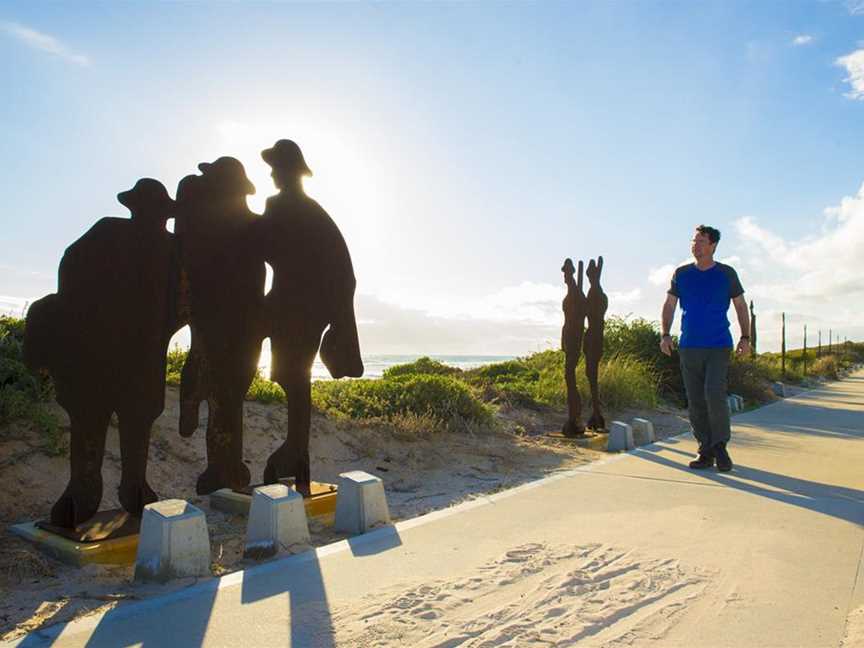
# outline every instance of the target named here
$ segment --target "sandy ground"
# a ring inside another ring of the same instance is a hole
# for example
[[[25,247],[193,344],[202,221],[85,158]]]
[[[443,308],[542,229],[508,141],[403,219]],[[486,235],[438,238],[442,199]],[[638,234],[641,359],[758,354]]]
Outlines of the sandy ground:
[[[334,612],[333,621],[337,645],[362,647],[377,645],[448,646],[571,646],[588,639],[592,646],[622,646],[637,636],[661,640],[690,602],[700,596],[709,584],[711,574],[699,572],[675,560],[648,559],[630,551],[599,544],[581,546],[528,543],[508,551],[461,579],[432,581],[412,589],[377,592],[364,598],[361,604]],[[439,620],[434,630],[430,632],[431,620]]]
[[[497,414],[498,429],[431,432],[422,420],[406,421],[402,426],[338,422],[316,414],[312,423],[311,449],[314,480],[333,482],[339,473],[358,468],[383,477],[394,521],[411,518],[485,494],[505,489],[601,458],[606,454],[547,434],[558,431],[566,416],[562,411],[503,408]],[[189,585],[195,580],[177,581],[166,586],[131,584],[132,567],[69,567],[46,557],[5,530],[10,524],[44,518],[68,479],[68,457],[49,457],[38,451],[39,437],[21,425],[5,431],[0,446],[0,478],[4,487],[0,495],[0,639],[12,639],[35,629]],[[182,439],[177,432],[178,405],[177,390],[168,388],[165,411],[154,426],[150,455],[149,481],[160,496],[186,499],[205,511],[211,536],[212,570],[215,577],[250,565],[242,557],[246,519],[210,509],[208,498],[195,495],[195,482],[206,461],[203,427],[190,439]],[[573,573],[584,573],[588,581],[577,587],[619,588],[626,594],[631,576],[608,578],[606,563],[613,548],[524,547],[530,565],[558,561]],[[254,481],[260,479],[267,457],[282,439],[285,417],[280,405],[245,404],[245,453]],[[607,421],[644,416],[653,421],[659,438],[680,434],[689,427],[683,412],[671,408],[652,411],[608,412]],[[116,428],[110,428],[103,471],[105,486],[102,509],[115,508],[120,461]],[[583,624],[616,612],[611,608],[592,608],[589,600],[584,607],[562,613],[561,622]],[[486,570],[497,578],[513,578],[526,569],[505,556],[490,564]],[[324,545],[344,537],[322,522],[311,520],[312,545]],[[651,566],[640,578],[651,578],[658,588],[672,587],[673,565]],[[525,581],[526,597],[545,609],[542,578]],[[429,585],[456,596],[471,592],[471,581]],[[502,619],[489,619],[489,628],[477,636],[493,636],[501,632]],[[418,591],[412,613],[422,614],[426,593]],[[385,604],[380,615],[392,608]]]
[[[850,611],[847,621],[844,638],[840,648],[852,648],[864,646],[864,604]]]

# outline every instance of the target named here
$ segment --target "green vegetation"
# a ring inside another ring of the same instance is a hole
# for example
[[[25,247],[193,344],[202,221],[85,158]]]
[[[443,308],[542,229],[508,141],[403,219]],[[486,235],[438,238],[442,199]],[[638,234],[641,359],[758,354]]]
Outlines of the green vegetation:
[[[517,359],[463,371],[426,357],[387,369],[382,378],[315,382],[312,386],[313,406],[333,417],[387,422],[414,430],[463,429],[494,424],[494,406],[517,405],[536,409],[565,406],[564,355],[561,350],[548,350]],[[655,407],[661,398],[681,405],[685,401],[676,352],[670,358],[659,352],[660,333],[656,324],[646,320],[611,317],[606,322],[603,359],[598,374],[604,408]],[[50,378],[29,372],[22,362],[23,320],[5,317],[0,318],[0,424],[17,419],[27,420],[44,435],[48,452],[62,451],[57,421],[43,405],[54,398]],[[784,377],[779,354],[768,353],[752,358],[732,358],[729,374],[729,390],[752,402],[772,400],[770,385],[773,381],[798,382],[804,380],[804,355],[800,350],[788,352]],[[864,344],[848,343],[817,359],[813,350],[807,352],[807,377],[837,378],[845,369],[864,361]],[[280,386],[256,374],[246,398],[264,403],[283,402],[286,396]],[[177,346],[167,353],[167,383],[178,386],[187,352]],[[590,408],[590,392],[581,358],[576,374],[585,412]]]
[[[401,376],[418,374],[427,375],[447,375],[462,374],[461,370],[431,359],[427,357],[423,357],[414,362],[390,367],[383,372],[383,379],[393,379]]]
[[[168,385],[179,386],[181,379],[182,369],[188,355],[187,351],[178,346],[174,346],[167,354],[166,381]]]
[[[246,395],[247,400],[265,403],[282,402],[285,397],[284,392],[279,385],[264,378],[258,370]],[[180,386],[182,370],[187,357],[188,351],[176,346],[170,349],[167,356],[166,383],[173,386]]]
[[[28,421],[42,436],[44,443],[43,447],[48,454],[55,455],[65,452],[57,418],[44,405],[54,399],[53,385],[47,376],[34,374],[28,370],[23,361],[24,320],[0,315],[0,425],[16,420]]]
[[[564,378],[565,355],[561,350],[548,350],[515,360],[487,366],[465,372],[465,381],[480,389],[487,399],[532,407],[547,406],[562,406],[566,404],[566,386]],[[604,406],[614,408],[633,406],[652,407],[656,405],[658,388],[657,375],[653,368],[639,358],[627,355],[614,355],[602,361],[597,375]],[[576,370],[577,382],[587,409],[589,401],[589,386],[585,375],[584,356]]]
[[[392,420],[397,417],[409,415],[430,417],[442,426],[461,425],[463,421],[488,426],[493,420],[491,408],[480,400],[475,392],[468,384],[452,376],[420,373],[413,374],[404,369],[394,377],[384,377],[378,380],[321,381],[314,383],[312,392],[313,404],[320,410],[327,413],[350,418]]]

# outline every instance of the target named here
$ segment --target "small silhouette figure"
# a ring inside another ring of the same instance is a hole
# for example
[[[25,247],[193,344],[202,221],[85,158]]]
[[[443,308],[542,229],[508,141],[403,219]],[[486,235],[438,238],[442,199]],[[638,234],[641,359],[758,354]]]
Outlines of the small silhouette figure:
[[[588,327],[584,339],[584,350],[586,361],[586,374],[590,386],[592,405],[592,414],[587,423],[588,428],[598,431],[606,431],[604,416],[602,416],[598,377],[600,360],[603,352],[603,341],[605,322],[605,316],[608,306],[608,298],[599,284],[603,266],[603,257],[599,256],[597,262],[590,260],[586,272],[590,286],[587,295],[587,313]]]
[[[583,261],[578,262],[578,280],[574,280],[574,268],[572,260],[567,257],[562,268],[567,289],[567,295],[563,301],[564,323],[562,329],[561,346],[565,354],[565,380],[567,389],[568,419],[561,432],[566,436],[575,437],[584,435],[584,427],[581,421],[581,400],[576,379],[576,370],[582,350],[587,303],[583,290]]]
[[[312,174],[298,145],[291,140],[279,140],[272,148],[262,151],[262,159],[273,168],[271,175],[280,193],[268,199],[263,217],[256,225],[256,246],[273,269],[273,285],[266,302],[272,356],[271,377],[285,392],[288,417],[286,440],[268,459],[264,474],[264,483],[273,483],[283,477],[295,476],[297,490],[308,495],[310,482],[309,433],[311,418],[311,368],[319,348],[322,360],[334,378],[363,376],[353,303],[356,282],[348,248],[336,224],[319,204],[303,192],[302,177]]]
[[[257,217],[247,207],[246,196],[255,192],[242,164],[233,157],[222,157],[211,163],[200,163],[201,176],[186,176],[178,186],[179,224],[183,270],[188,281],[188,313],[193,342],[181,376],[181,406],[180,433],[187,437],[197,428],[200,400],[208,401],[207,448],[208,465],[197,481],[197,494],[207,494],[222,488],[242,488],[248,485],[251,476],[243,460],[243,400],[255,375],[264,333],[263,300],[266,271],[263,262],[252,246],[252,225]]]
[[[174,236],[165,229],[166,220],[173,215],[174,205],[161,182],[144,177],[130,190],[118,194],[118,201],[131,211],[131,219],[103,218],[66,250],[59,267],[58,292],[33,303],[26,319],[25,360],[32,370],[47,369],[53,377],[58,403],[68,412],[71,423],[70,479],[65,490],[51,510],[51,524],[72,529],[97,513],[104,492],[101,471],[107,429],[112,412],[118,414],[122,469],[118,496],[125,511],[140,517],[144,506],[158,498],[145,479],[151,426],[164,408],[166,357],[169,340],[178,327],[175,308],[178,268]]]

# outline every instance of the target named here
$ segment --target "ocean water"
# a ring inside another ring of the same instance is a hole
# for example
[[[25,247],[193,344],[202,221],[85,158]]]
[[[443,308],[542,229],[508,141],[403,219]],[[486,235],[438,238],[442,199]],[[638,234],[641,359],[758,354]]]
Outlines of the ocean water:
[[[405,355],[373,355],[363,356],[364,368],[364,378],[380,378],[383,374],[384,370],[395,365],[413,362],[425,355],[423,354],[409,354]],[[428,357],[444,364],[465,370],[512,359],[516,356],[498,355],[442,355],[424,354]],[[312,369],[312,380],[330,380],[331,378],[326,368],[317,356]],[[259,365],[263,374],[269,377],[269,370],[270,358],[269,349],[265,347],[262,351],[261,361]]]

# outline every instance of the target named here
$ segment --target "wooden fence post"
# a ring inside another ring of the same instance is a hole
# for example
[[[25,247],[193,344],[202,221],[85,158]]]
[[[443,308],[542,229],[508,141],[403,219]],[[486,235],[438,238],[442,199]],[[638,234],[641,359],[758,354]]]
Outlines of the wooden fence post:
[[[785,329],[785,312],[783,312],[782,315],[781,343],[781,375],[785,380],[786,374],[786,352]]]
[[[805,323],[804,328],[803,351],[803,374],[806,378],[807,372],[807,326]]]
[[[756,320],[756,316],[754,308],[754,303],[751,299],[750,305],[750,309],[751,319],[750,325],[751,357],[755,358],[757,354],[757,337]]]

